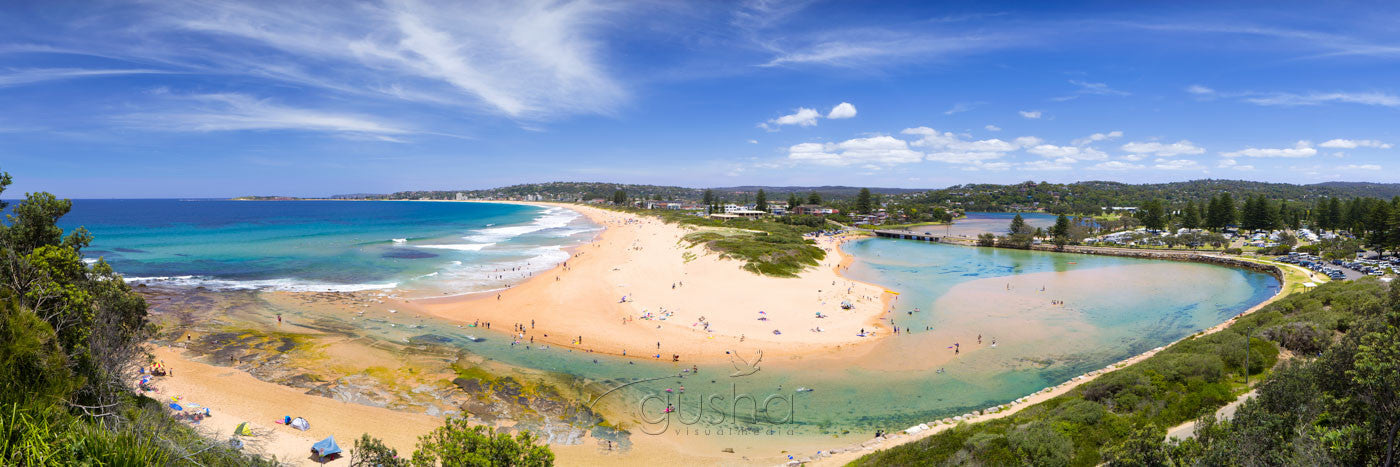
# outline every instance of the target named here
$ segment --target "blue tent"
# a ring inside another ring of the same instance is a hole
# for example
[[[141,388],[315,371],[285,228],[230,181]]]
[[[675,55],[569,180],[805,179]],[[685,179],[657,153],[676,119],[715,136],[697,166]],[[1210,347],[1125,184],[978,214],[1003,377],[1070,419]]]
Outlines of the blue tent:
[[[339,454],[341,450],[335,441],[333,436],[328,436],[328,437],[314,444],[311,449],[313,454],[321,458],[325,458],[329,456],[333,456]]]

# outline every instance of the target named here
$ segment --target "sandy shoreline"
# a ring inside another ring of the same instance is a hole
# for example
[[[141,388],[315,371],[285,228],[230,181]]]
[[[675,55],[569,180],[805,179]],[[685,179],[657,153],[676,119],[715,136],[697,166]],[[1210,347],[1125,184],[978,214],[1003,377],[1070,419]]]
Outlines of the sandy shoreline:
[[[403,306],[456,323],[491,324],[490,330],[527,344],[544,345],[587,352],[665,361],[677,356],[682,363],[728,362],[727,352],[762,349],[768,355],[816,355],[836,348],[867,343],[890,333],[880,318],[890,296],[882,287],[846,279],[838,273],[854,259],[839,250],[839,244],[852,237],[820,237],[817,244],[829,253],[819,267],[809,269],[796,278],[772,278],[743,271],[739,261],[724,259],[700,246],[687,248],[681,238],[692,230],[656,219],[580,205],[520,203],[539,206],[561,206],[578,211],[605,228],[592,243],[572,248],[570,260],[503,291],[406,301]],[[852,310],[841,309],[842,302],[851,302]]]
[[[740,261],[722,259],[700,247],[686,248],[680,238],[692,230],[647,217],[568,204],[518,203],[574,209],[605,228],[593,242],[569,249],[570,260],[503,291],[459,296],[393,302],[395,306],[459,323],[492,322],[491,331],[541,345],[663,361],[679,354],[681,364],[728,362],[727,351],[751,352],[757,348],[772,356],[822,356],[839,347],[847,357],[890,332],[882,320],[894,296],[879,286],[846,279],[840,275],[856,259],[841,250],[840,244],[861,235],[818,238],[818,245],[829,253],[826,259],[797,278],[767,278],[742,270]],[[203,423],[215,440],[225,440],[238,422],[249,421],[263,434],[257,445],[261,451],[296,463],[311,463],[305,453],[310,444],[332,433],[347,452],[361,433],[370,433],[409,455],[417,437],[440,425],[443,418],[343,402],[258,379],[239,369],[207,365],[180,354],[180,349],[160,348],[156,355],[177,371],[177,377],[160,382],[161,396],[180,395],[209,407],[219,415]],[[739,449],[739,455],[719,453],[712,445],[700,449],[674,436],[635,436],[631,452],[605,452],[589,437],[583,444],[552,446],[562,463],[571,465],[761,463],[780,463],[777,457],[742,458],[743,453],[768,452],[755,446]],[[1105,370],[1099,370],[1007,405],[1008,410],[975,418],[979,420],[1005,416],[1033,403],[1062,394]],[[314,427],[305,434],[273,423],[283,415],[306,416]],[[826,439],[793,444],[798,453],[811,454],[817,446],[838,447],[850,441]],[[815,460],[821,464],[843,463],[871,451],[857,450]],[[882,448],[917,439],[948,426],[917,434],[870,446]],[[1115,368],[1148,358],[1161,348],[1110,365]],[[642,319],[645,312],[659,318],[663,308],[671,314],[665,319]],[[1277,299],[1280,294],[1249,309],[1248,314]],[[844,299],[856,305],[852,311],[839,308]],[[875,331],[875,337],[856,337],[860,330]],[[1233,322],[1233,318],[1206,331],[1214,332]],[[524,327],[524,332],[510,332],[516,323]],[[698,319],[704,315],[708,332]]]

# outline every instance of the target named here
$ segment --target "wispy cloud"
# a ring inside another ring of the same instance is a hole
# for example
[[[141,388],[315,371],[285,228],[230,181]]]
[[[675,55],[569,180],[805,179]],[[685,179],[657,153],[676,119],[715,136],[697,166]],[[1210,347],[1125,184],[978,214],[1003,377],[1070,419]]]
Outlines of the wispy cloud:
[[[623,10],[608,2],[587,0],[557,2],[542,0],[496,1],[465,3],[409,0],[391,2],[343,4],[336,7],[298,3],[247,4],[174,0],[149,4],[133,13],[132,26],[100,34],[106,42],[78,44],[98,55],[122,57],[137,63],[159,63],[184,72],[224,75],[242,75],[331,92],[389,100],[406,100],[474,112],[494,113],[516,119],[547,120],[570,114],[611,114],[629,95],[603,64],[601,36]]]
[[[1244,98],[1245,101],[1260,105],[1273,106],[1301,106],[1318,105],[1332,103],[1347,103],[1391,107],[1400,107],[1400,96],[1381,92],[1362,92],[1358,93],[1342,92],[1329,92],[1327,93],[1310,93],[1306,94],[1280,93]]]
[[[1123,97],[1131,95],[1131,93],[1109,87],[1106,83],[1090,82],[1078,80],[1069,80],[1069,83],[1078,87],[1074,94],[1053,98],[1050,100],[1060,102],[1073,100],[1086,95],[1111,96]]]
[[[1233,159],[1242,157],[1259,158],[1304,158],[1316,155],[1317,151],[1309,141],[1299,141],[1291,148],[1247,148],[1236,151],[1221,153],[1222,157]]]
[[[9,70],[5,72],[0,72],[0,87],[4,87],[45,82],[83,78],[157,74],[166,74],[171,72],[162,70],[150,69],[94,69],[72,68],[31,68],[29,69]]]
[[[168,101],[181,104],[177,110],[127,114],[114,118],[119,124],[160,131],[213,132],[259,130],[292,130],[335,133],[346,136],[363,137],[384,141],[401,142],[400,136],[418,132],[395,124],[379,121],[371,117],[298,108],[241,94],[225,93],[224,94],[176,95],[165,96]]]

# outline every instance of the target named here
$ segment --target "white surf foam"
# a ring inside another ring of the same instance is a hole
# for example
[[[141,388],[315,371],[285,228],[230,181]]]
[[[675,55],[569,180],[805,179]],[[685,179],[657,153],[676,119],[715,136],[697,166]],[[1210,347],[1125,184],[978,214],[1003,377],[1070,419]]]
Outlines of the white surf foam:
[[[270,290],[296,292],[350,292],[372,290],[392,289],[399,284],[395,282],[379,283],[345,284],[319,283],[303,281],[292,279],[237,280],[219,279],[199,276],[185,275],[181,276],[125,277],[125,282],[178,287],[202,287],[218,290]]]
[[[479,251],[484,248],[495,245],[494,241],[489,243],[456,244],[423,245],[414,245],[419,248],[442,249],[465,251]]]
[[[531,222],[525,224],[477,229],[474,234],[463,238],[475,242],[499,242],[507,240],[523,235],[544,230],[562,228],[567,226],[582,215],[571,210],[562,208],[549,208]]]

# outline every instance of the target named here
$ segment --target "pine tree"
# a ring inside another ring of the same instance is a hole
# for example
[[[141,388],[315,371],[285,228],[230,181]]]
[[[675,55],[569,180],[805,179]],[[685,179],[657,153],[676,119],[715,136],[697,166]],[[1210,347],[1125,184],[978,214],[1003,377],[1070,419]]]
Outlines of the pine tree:
[[[1018,212],[1014,217],[1010,224],[1009,229],[1010,234],[1014,235],[1018,234],[1029,233],[1029,230],[1022,216]]]
[[[1182,227],[1189,229],[1198,229],[1201,225],[1201,220],[1199,211],[1194,201],[1189,201],[1182,213],[1181,220]]]
[[[801,201],[795,193],[791,193],[788,199],[788,209],[793,210],[801,204]]]
[[[814,191],[809,194],[807,202],[810,204],[818,205],[822,203],[822,199],[820,195]]]
[[[857,212],[867,214],[873,210],[872,205],[872,199],[870,190],[867,188],[862,188],[859,193],[855,205]]]
[[[1165,215],[1162,201],[1154,199],[1140,207],[1141,215],[1141,220],[1145,228],[1152,230],[1163,230],[1165,227]]]
[[[1220,204],[1220,227],[1223,228],[1235,223],[1237,216],[1236,218],[1235,204],[1231,196],[1228,192],[1221,195]]]
[[[1051,236],[1057,238],[1063,237],[1068,238],[1070,227],[1070,221],[1065,215],[1061,214],[1057,218],[1056,222],[1051,231]]]
[[[755,209],[758,211],[767,211],[768,206],[766,194],[763,189],[759,189],[756,195],[755,202]]]

